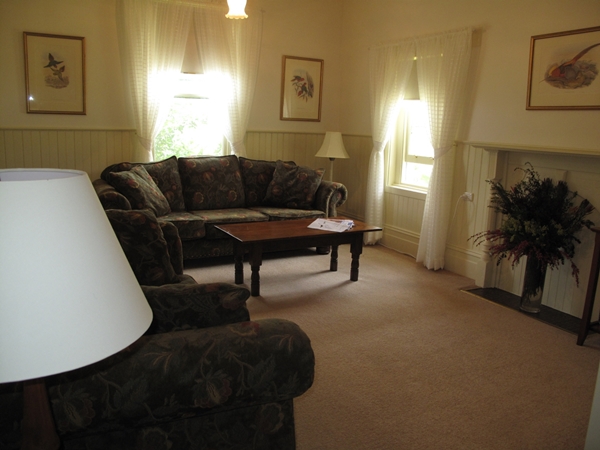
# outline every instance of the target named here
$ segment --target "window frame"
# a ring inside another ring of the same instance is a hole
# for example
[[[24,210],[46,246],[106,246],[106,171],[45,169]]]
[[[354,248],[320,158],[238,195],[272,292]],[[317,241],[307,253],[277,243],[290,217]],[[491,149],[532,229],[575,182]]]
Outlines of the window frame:
[[[401,104],[398,104],[398,115],[395,121],[395,125],[390,131],[390,137],[386,147],[388,167],[386,187],[390,188],[391,191],[398,190],[408,191],[419,194],[427,194],[429,188],[404,182],[402,176],[405,169],[405,163],[411,163],[433,165],[433,157],[413,155],[409,154],[410,142],[410,131],[411,121],[408,109]],[[419,101],[421,100],[403,100],[400,102]]]

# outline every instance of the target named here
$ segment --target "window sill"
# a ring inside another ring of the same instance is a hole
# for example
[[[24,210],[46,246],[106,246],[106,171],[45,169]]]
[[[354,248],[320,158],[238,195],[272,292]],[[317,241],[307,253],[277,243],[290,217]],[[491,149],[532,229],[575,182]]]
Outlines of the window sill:
[[[385,192],[389,194],[405,197],[412,198],[419,200],[425,201],[427,192],[424,190],[420,190],[416,188],[412,188],[407,186],[397,185],[385,185]]]

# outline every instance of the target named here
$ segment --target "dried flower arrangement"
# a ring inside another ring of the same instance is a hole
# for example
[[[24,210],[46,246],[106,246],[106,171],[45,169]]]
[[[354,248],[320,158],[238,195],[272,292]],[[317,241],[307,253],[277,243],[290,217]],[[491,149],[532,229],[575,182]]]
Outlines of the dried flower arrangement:
[[[567,259],[571,264],[572,274],[579,285],[579,270],[573,261],[576,243],[581,243],[575,234],[584,227],[589,228],[595,224],[586,217],[595,209],[586,198],[575,206],[576,192],[570,192],[565,181],[554,182],[549,178],[541,179],[531,164],[527,163],[528,167],[515,169],[524,171],[524,178],[509,189],[504,188],[500,181],[486,180],[491,186],[491,208],[504,215],[504,220],[498,229],[484,231],[469,237],[478,245],[488,241],[491,245],[488,250],[491,256],[498,256],[498,264],[505,258],[512,262],[513,267],[524,256],[534,255],[541,263],[555,269]]]

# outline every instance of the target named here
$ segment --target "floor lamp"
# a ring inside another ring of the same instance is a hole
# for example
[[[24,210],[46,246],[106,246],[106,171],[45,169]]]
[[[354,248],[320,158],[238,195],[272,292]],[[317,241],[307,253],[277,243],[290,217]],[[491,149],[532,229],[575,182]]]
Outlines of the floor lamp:
[[[333,163],[336,158],[345,159],[349,158],[344,146],[341,132],[326,132],[323,144],[315,156],[318,157],[325,157],[330,159],[330,181],[333,181]]]
[[[0,169],[0,312],[0,383],[23,381],[24,410],[22,428],[22,449],[59,449],[60,443],[51,413],[44,377],[89,365],[116,353],[134,342],[146,331],[152,320],[152,312],[134,275],[86,173],[72,170],[38,169]]]

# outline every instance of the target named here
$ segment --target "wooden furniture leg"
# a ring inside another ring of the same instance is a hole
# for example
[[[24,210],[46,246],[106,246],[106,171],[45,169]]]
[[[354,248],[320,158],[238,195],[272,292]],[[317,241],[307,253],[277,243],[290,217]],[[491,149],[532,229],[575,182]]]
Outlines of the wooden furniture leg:
[[[332,245],[331,248],[330,269],[330,271],[337,271],[338,269],[338,245]]]
[[[600,227],[594,227],[590,228],[595,232],[595,242],[589,279],[581,322],[577,341],[577,345],[583,345],[591,325],[591,320],[600,272]]]
[[[260,275],[259,273],[262,262],[262,246],[259,242],[252,245],[250,252],[251,278],[251,296],[260,296]]]
[[[350,279],[352,281],[358,281],[359,265],[359,258],[362,253],[363,241],[363,233],[360,233],[356,235],[356,237],[351,243],[351,251],[352,257]]]
[[[243,268],[243,264],[244,250],[243,245],[239,244],[236,244],[234,249],[235,279],[235,284],[243,284],[244,280]]]

